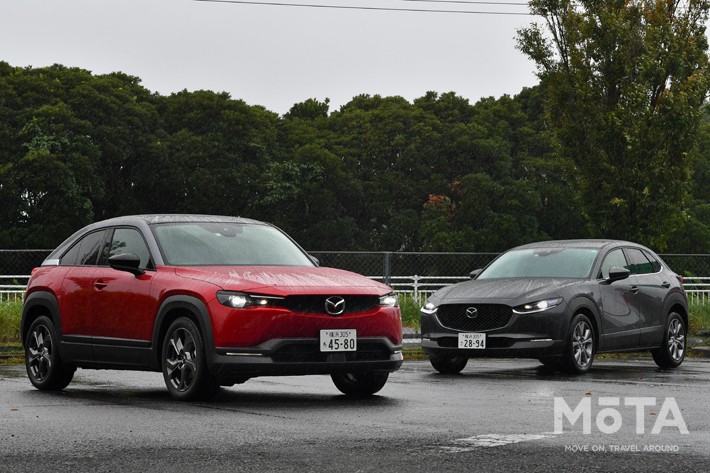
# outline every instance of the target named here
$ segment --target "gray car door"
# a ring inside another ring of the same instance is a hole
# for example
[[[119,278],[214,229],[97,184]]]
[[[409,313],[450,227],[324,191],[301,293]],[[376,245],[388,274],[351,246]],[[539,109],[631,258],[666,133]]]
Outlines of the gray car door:
[[[600,283],[601,307],[601,329],[599,349],[604,350],[632,348],[638,346],[639,340],[639,333],[640,315],[639,308],[640,304],[638,283],[634,277],[613,281],[609,280],[609,270],[615,267],[628,268],[628,263],[622,249],[618,247],[608,252],[605,256],[601,266]]]

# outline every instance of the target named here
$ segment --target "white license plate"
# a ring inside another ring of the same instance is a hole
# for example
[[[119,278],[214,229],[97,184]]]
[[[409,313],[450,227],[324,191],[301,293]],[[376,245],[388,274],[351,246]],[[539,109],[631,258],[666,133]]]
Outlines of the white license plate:
[[[355,329],[341,329],[337,330],[320,330],[320,352],[333,352],[356,351],[357,347],[357,335]]]
[[[458,348],[463,349],[486,349],[486,333],[458,333]]]

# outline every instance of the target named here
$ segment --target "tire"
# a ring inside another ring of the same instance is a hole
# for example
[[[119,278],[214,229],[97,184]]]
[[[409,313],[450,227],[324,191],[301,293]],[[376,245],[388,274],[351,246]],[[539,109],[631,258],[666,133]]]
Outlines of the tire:
[[[582,374],[587,372],[592,366],[596,349],[595,344],[595,338],[593,325],[587,316],[580,313],[575,316],[572,320],[568,336],[568,343],[561,360],[561,368],[566,372],[572,374]]]
[[[429,355],[429,359],[435,370],[442,374],[452,375],[460,373],[466,365],[468,361],[468,357],[464,356],[456,356],[431,353]]]
[[[344,394],[351,397],[365,397],[373,395],[383,388],[389,376],[389,372],[365,372],[361,373],[337,373],[331,375],[332,380],[338,390]]]
[[[183,401],[190,401],[208,398],[218,391],[219,385],[215,378],[209,372],[206,361],[204,346],[200,331],[192,320],[182,317],[173,322],[166,332],[162,349],[162,368],[164,380],[167,388],[173,398]]]
[[[652,351],[652,355],[654,360],[659,367],[666,369],[670,369],[677,368],[683,362],[686,352],[686,339],[687,329],[682,317],[678,314],[672,311],[669,315],[664,332],[664,336],[662,344],[658,349]]]
[[[59,338],[53,322],[46,316],[40,316],[31,323],[25,342],[25,363],[28,376],[32,384],[38,389],[42,390],[55,391],[64,389],[71,382],[76,368],[65,365],[59,356],[58,347]]]

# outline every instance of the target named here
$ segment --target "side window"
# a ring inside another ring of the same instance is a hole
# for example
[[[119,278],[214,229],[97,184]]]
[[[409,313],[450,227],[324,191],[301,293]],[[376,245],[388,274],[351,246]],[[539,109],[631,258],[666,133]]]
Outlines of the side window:
[[[60,265],[77,266],[89,266],[97,264],[99,255],[102,251],[105,245],[106,235],[106,230],[96,231],[85,236],[69,249],[60,260]]]
[[[602,278],[606,279],[609,277],[609,273],[610,269],[614,267],[623,268],[627,267],[627,262],[623,252],[621,249],[614,249],[606,255],[602,264],[601,270]]]
[[[657,260],[655,256],[647,251],[643,250],[643,253],[648,259],[651,263],[652,267],[654,273],[661,271],[662,266],[660,262]]]
[[[109,251],[108,257],[124,253],[132,253],[138,256],[141,260],[140,267],[144,269],[153,267],[150,262],[150,253],[144,240],[140,232],[134,229],[126,228],[117,228],[114,232]]]
[[[644,254],[641,250],[634,248],[627,248],[626,253],[629,259],[629,264],[628,268],[631,272],[631,274],[646,274],[655,272],[652,264]]]

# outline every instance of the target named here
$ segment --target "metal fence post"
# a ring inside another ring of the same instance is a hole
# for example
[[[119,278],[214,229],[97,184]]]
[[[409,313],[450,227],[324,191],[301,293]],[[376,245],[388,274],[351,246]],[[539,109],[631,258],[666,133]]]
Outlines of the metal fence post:
[[[384,252],[384,259],[383,278],[385,284],[390,285],[391,283],[391,252]]]

